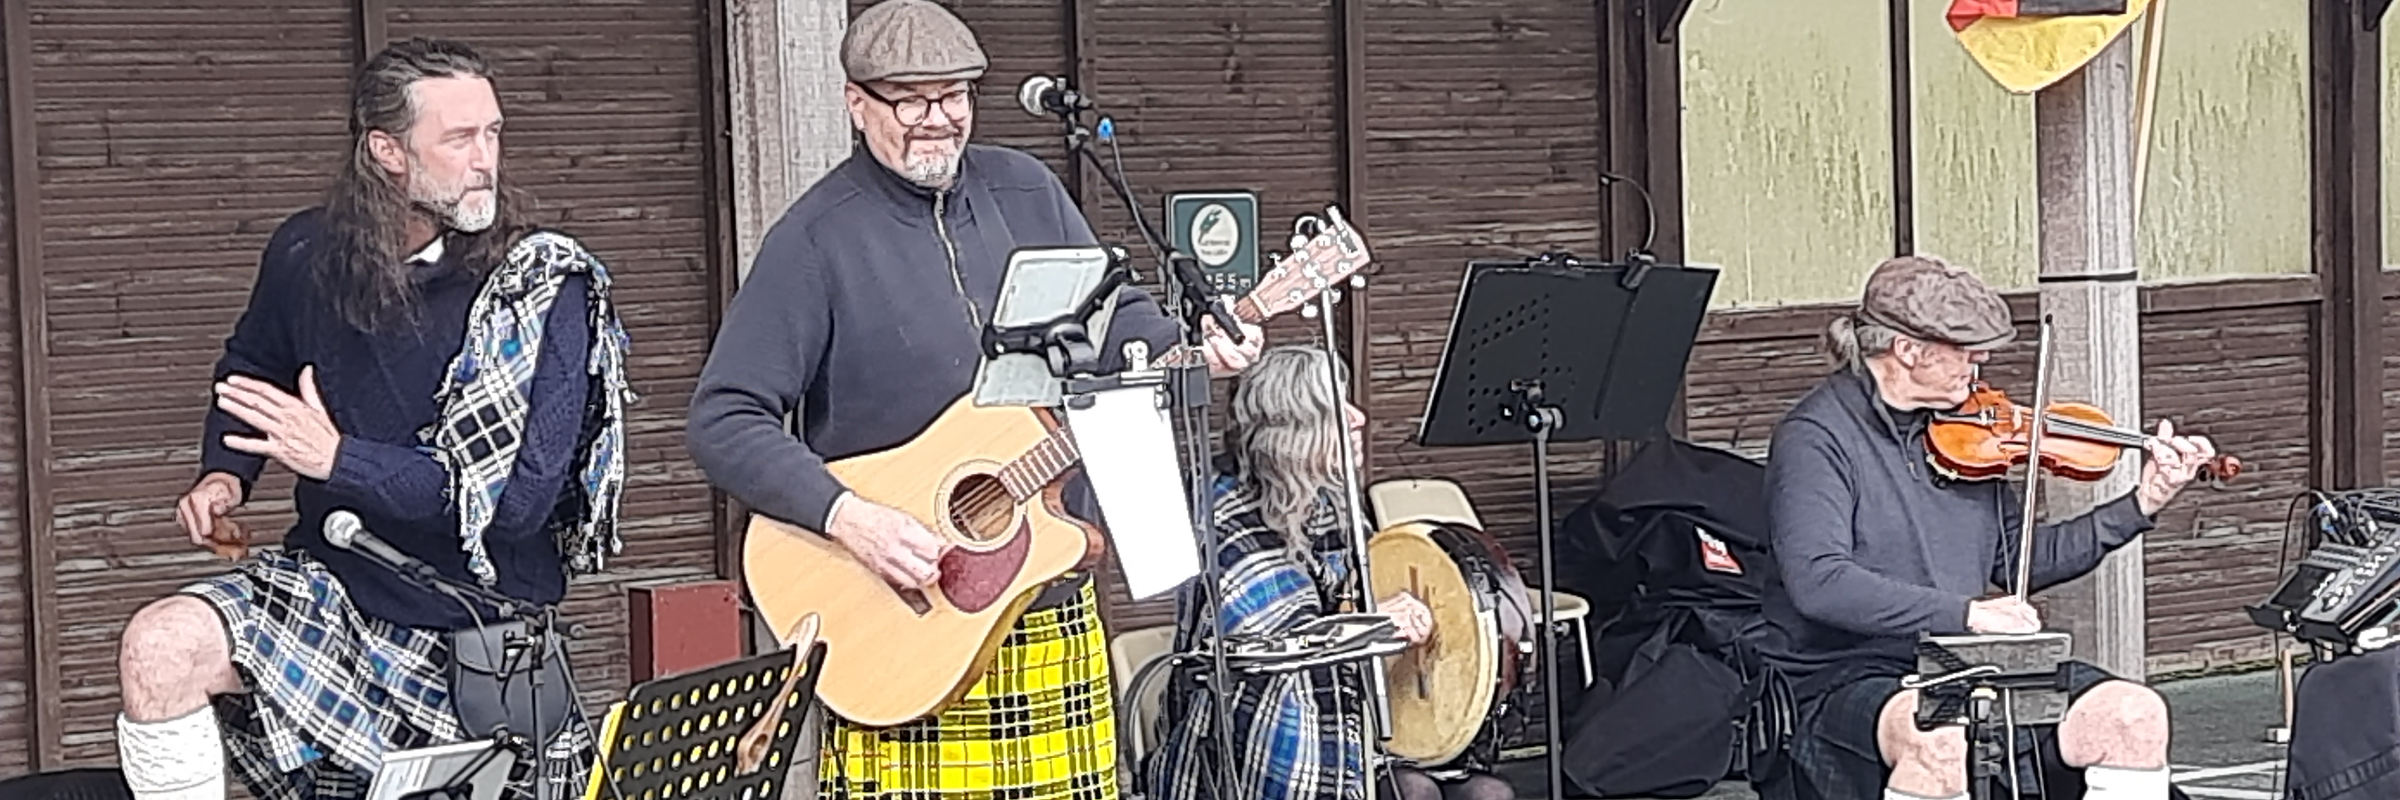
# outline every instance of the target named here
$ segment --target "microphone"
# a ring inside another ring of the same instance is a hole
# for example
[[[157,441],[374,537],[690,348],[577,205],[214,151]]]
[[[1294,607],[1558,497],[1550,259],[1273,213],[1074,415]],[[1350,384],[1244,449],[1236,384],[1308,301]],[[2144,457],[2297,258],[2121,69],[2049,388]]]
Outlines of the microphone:
[[[327,542],[337,548],[362,554],[406,575],[417,575],[429,569],[429,565],[400,551],[364,529],[363,523],[355,513],[346,509],[337,509],[327,514],[323,524],[323,535]]]
[[[1092,109],[1090,98],[1068,86],[1065,78],[1039,75],[1029,77],[1022,82],[1018,94],[1020,105],[1028,114],[1038,117],[1055,115],[1070,117],[1077,112]]]

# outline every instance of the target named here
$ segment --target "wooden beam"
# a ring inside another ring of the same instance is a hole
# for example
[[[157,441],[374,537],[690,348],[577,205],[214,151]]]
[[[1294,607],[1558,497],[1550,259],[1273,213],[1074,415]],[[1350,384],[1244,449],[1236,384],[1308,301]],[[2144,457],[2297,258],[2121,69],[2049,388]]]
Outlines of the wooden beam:
[[[1601,93],[1597,136],[1600,171],[1641,182],[1642,191],[1605,180],[1599,183],[1599,252],[1588,256],[1613,262],[1644,246],[1663,263],[1681,263],[1685,256],[1682,189],[1680,50],[1676,28],[1682,18],[1680,4],[1655,0],[1596,0]],[[1680,395],[1668,414],[1668,435],[1682,437],[1688,429],[1688,408]],[[1605,467],[1611,471],[1632,453],[1629,447],[1609,447]]]
[[[363,65],[389,44],[388,29],[388,0],[353,0],[354,30],[359,46],[356,56],[356,64]]]
[[[1887,15],[1889,50],[1891,137],[1893,161],[1893,222],[1895,255],[1915,254],[1913,196],[1914,182],[1913,159],[1913,80],[1909,0],[1889,0]]]
[[[2040,308],[2054,320],[2048,386],[2051,401],[2087,401],[2130,428],[2141,424],[2140,321],[2133,207],[2132,48],[2129,36],[2120,36],[2082,69],[2036,94],[2035,105],[2039,190]],[[2138,679],[2144,674],[2146,588],[2140,538],[2110,554],[2092,574],[2043,595],[2045,629],[2070,632],[2076,655],[2119,676]],[[2130,452],[2107,478],[2089,483],[2037,477],[2048,519],[2064,519],[2133,490],[2139,477],[2140,454]],[[2033,385],[2009,390],[2023,402],[2032,403]]]
[[[2316,0],[2311,7],[2310,77],[2312,257],[2326,300],[2316,317],[2312,441],[2320,443],[2312,460],[2312,484],[2327,489],[2351,489],[2384,485],[2383,432],[2382,328],[2386,304],[2382,288],[2383,255],[2380,68],[2380,36],[2365,32],[2367,22],[2356,5],[2340,0]]]
[[[1095,72],[1095,59],[1084,43],[1094,29],[1094,0],[1068,0],[1062,4],[1065,66],[1075,88],[1088,94],[1092,91]],[[1100,185],[1106,186],[1105,177],[1089,174],[1090,166],[1070,153],[1065,168],[1066,188],[1080,208],[1091,208],[1091,194],[1094,178],[1103,181]],[[1097,219],[1092,222],[1097,228]]]
[[[1365,0],[1334,0],[1332,6],[1334,40],[1339,81],[1336,86],[1339,132],[1338,205],[1353,223],[1368,227],[1366,152],[1367,148]],[[1339,344],[1351,366],[1350,401],[1361,408],[1370,407],[1369,324],[1369,290],[1345,293],[1344,313],[1337,328],[1344,341]],[[1361,455],[1360,475],[1373,476],[1373,447],[1367,447]],[[1369,267],[1369,279],[1381,269],[1378,263]]]
[[[7,31],[0,52],[6,70],[10,192],[12,211],[15,334],[18,357],[17,390],[20,400],[19,531],[29,632],[23,643],[30,672],[27,683],[32,726],[31,767],[35,772],[63,767],[62,693],[59,636],[59,614],[53,530],[50,415],[48,402],[47,319],[43,278],[41,187],[32,67],[32,18],[26,2],[8,2],[0,6],[0,29]]]
[[[704,61],[698,88],[702,93],[704,137],[701,141],[706,199],[706,252],[704,264],[710,301],[705,310],[706,338],[712,346],[725,314],[740,285],[740,250],[736,238],[730,95],[731,68],[727,0],[694,0]],[[736,580],[741,576],[740,537],[729,533],[744,527],[748,511],[729,494],[711,486],[712,530],[720,533],[716,538],[715,575]]]

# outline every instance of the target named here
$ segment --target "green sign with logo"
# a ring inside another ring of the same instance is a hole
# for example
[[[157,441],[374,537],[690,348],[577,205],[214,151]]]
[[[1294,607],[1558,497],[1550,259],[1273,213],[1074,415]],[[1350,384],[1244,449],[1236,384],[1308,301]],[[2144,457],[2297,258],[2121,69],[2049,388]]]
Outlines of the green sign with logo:
[[[1178,192],[1167,196],[1165,221],[1170,247],[1194,256],[1209,282],[1212,293],[1238,297],[1248,293],[1256,283],[1261,269],[1258,240],[1259,204],[1257,193],[1248,191]]]

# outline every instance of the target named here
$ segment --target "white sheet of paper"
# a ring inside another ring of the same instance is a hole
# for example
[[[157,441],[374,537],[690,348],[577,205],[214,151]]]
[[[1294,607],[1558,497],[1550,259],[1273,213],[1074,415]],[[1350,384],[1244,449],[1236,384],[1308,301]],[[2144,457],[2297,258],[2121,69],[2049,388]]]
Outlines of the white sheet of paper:
[[[1109,531],[1110,548],[1118,558],[1133,599],[1146,599],[1172,589],[1201,572],[1189,502],[1182,483],[1172,428],[1156,387],[1135,387],[1096,393],[1090,408],[1066,407],[1066,418]]]

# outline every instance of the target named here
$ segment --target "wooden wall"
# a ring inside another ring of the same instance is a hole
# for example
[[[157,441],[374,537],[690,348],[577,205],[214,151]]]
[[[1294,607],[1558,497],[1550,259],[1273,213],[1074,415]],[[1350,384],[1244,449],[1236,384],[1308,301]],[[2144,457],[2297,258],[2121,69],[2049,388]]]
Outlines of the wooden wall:
[[[0,597],[0,721],[0,769],[114,762],[115,646],[125,620],[141,605],[225,564],[191,548],[173,522],[173,502],[194,480],[209,374],[250,288],[261,246],[283,218],[315,202],[348,149],[344,118],[348,74],[367,42],[425,34],[464,38],[495,62],[509,123],[503,171],[540,201],[538,215],[579,235],[611,268],[632,343],[630,370],[641,401],[631,412],[624,554],[605,578],[576,586],[567,608],[590,634],[571,645],[588,697],[621,696],[628,678],[621,588],[628,582],[715,574],[709,492],[681,448],[684,411],[714,319],[721,243],[710,217],[720,209],[704,123],[710,93],[708,4],[679,0],[563,4],[531,1],[271,0],[233,4],[189,0],[135,4],[9,0],[6,18],[13,246],[0,255],[15,283],[3,360],[23,379],[0,396],[1,569],[22,590]],[[239,520],[272,543],[291,522],[290,474],[272,466]]]

